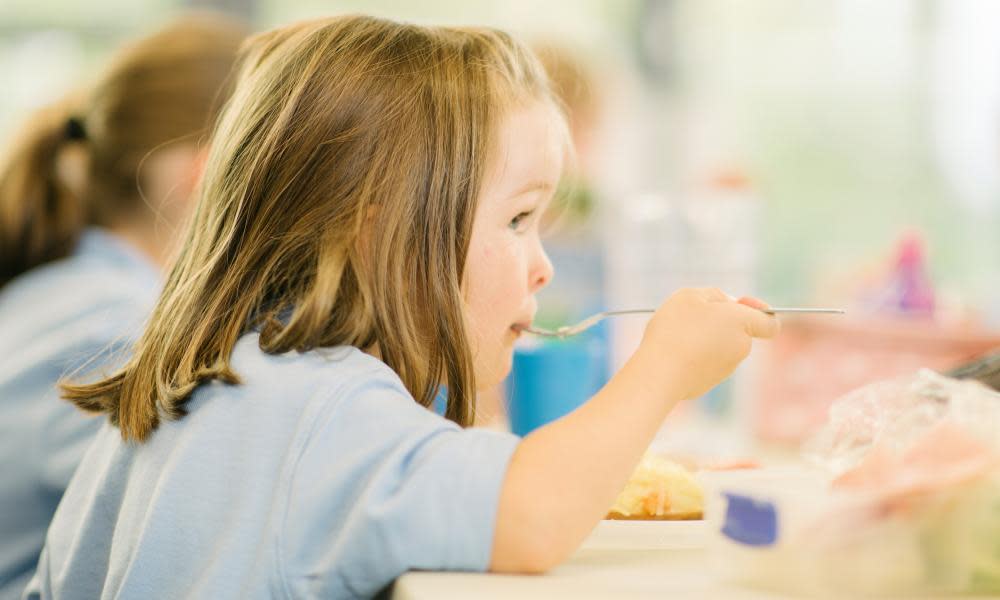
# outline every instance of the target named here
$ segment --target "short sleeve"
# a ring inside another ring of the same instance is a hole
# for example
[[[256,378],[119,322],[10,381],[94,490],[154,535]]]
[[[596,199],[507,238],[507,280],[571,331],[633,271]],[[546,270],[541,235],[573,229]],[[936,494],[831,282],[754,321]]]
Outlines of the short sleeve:
[[[279,537],[279,564],[286,592],[295,597],[370,597],[408,569],[481,571],[488,568],[500,492],[510,458],[520,438],[510,434],[476,429],[462,429],[417,404],[397,380],[383,375],[374,377],[324,407],[290,475],[288,500]]]
[[[38,438],[42,463],[39,475],[42,485],[49,491],[61,496],[94,435],[106,418],[102,415],[90,415],[60,397],[59,383],[65,381],[92,381],[110,374],[126,361],[128,352],[136,336],[135,323],[140,322],[136,307],[127,303],[111,305],[122,322],[112,325],[87,316],[82,317],[71,326],[65,328],[58,347],[43,365],[39,365],[36,379],[45,386],[38,410],[43,411]]]

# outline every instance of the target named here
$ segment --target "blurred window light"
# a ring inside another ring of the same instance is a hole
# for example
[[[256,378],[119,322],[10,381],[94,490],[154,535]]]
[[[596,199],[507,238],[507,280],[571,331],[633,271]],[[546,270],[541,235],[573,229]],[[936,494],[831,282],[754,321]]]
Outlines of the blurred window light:
[[[52,29],[25,33],[0,41],[0,71],[4,80],[17,83],[8,88],[0,101],[0,115],[10,118],[24,114],[39,106],[55,101],[80,79],[83,52],[77,37],[66,31]],[[0,131],[8,129],[8,123],[0,121]]]
[[[931,105],[936,154],[945,175],[956,193],[956,198],[977,213],[1000,214],[1000,3],[993,0],[951,0],[937,3],[937,15],[934,42]]]

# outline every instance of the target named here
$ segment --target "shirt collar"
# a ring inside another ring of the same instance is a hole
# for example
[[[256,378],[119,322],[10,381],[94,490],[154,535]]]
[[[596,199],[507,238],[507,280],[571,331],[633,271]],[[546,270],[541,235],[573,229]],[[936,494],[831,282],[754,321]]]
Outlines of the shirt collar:
[[[105,230],[95,227],[90,227],[85,230],[81,236],[75,251],[76,256],[96,259],[148,280],[150,284],[159,286],[162,282],[161,272],[153,262],[139,250],[121,238]]]

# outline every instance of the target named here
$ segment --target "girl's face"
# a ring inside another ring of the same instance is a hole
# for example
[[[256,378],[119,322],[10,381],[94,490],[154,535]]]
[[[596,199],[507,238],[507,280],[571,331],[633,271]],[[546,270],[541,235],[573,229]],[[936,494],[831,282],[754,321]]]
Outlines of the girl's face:
[[[520,334],[516,326],[530,324],[536,311],[535,293],[549,282],[553,274],[553,268],[542,246],[539,233],[539,219],[553,195],[561,175],[564,137],[561,132],[559,119],[552,107],[540,102],[533,102],[523,107],[514,109],[500,125],[493,163],[488,165],[473,225],[466,265],[465,291],[468,329],[477,385],[481,390],[493,387],[505,378],[512,365],[513,345]]]

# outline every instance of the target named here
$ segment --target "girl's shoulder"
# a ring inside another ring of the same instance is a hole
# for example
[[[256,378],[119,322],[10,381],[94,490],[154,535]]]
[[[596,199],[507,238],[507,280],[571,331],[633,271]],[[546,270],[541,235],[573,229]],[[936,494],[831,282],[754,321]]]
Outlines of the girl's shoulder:
[[[262,394],[272,398],[293,394],[302,399],[320,396],[328,400],[355,395],[361,390],[379,389],[392,396],[398,397],[412,403],[413,399],[394,370],[378,359],[352,346],[318,348],[303,352],[291,351],[280,354],[270,354],[260,348],[258,332],[249,332],[238,341],[232,353],[231,365],[243,383],[242,387],[252,391],[260,390]]]
[[[407,423],[410,430],[415,422],[430,427],[444,421],[415,402],[395,372],[379,360],[352,347],[342,347],[276,354],[265,353],[259,346],[259,334],[250,331],[238,341],[231,355],[230,365],[240,382],[234,385],[217,381],[199,387],[186,406],[187,414],[182,420],[163,422],[154,440],[164,431],[175,431],[174,435],[195,435],[195,431],[212,431],[212,439],[253,438],[260,447],[270,447],[279,455],[292,448],[289,460],[325,438],[344,452],[354,447],[345,440],[361,431],[383,430],[395,423]]]

